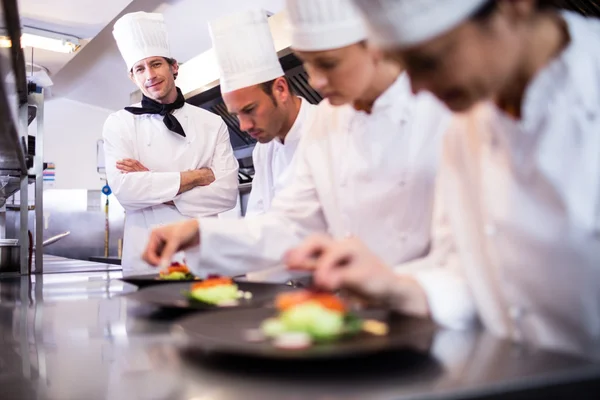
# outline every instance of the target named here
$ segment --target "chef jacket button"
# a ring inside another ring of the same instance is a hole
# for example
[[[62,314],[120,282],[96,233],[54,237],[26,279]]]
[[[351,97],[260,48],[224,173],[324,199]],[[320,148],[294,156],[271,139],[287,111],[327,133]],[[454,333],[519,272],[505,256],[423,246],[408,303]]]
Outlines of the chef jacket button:
[[[405,180],[401,180],[399,183],[399,184],[400,187],[404,187],[406,185],[406,181]]]
[[[402,233],[400,236],[400,240],[403,242],[404,242],[408,239],[408,235],[406,233]]]
[[[484,227],[484,231],[485,235],[491,237],[496,235],[497,233],[497,228],[494,224],[490,223],[486,223]]]

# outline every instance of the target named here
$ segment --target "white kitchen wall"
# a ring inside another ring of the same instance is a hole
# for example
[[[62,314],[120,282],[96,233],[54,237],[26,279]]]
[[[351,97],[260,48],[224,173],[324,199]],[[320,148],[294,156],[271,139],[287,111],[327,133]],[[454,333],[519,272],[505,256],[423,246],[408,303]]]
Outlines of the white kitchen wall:
[[[100,190],[104,184],[97,172],[97,159],[96,154],[97,142],[102,136],[103,125],[112,110],[105,109],[64,98],[52,98],[45,102],[44,107],[44,161],[54,163],[56,168],[53,189],[77,189]],[[36,124],[32,123],[31,128]]]

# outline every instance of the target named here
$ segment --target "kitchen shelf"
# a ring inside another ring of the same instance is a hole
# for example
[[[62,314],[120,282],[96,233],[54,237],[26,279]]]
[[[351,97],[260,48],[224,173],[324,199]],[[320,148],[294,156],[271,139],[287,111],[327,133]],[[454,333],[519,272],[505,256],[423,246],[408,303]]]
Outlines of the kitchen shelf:
[[[5,200],[7,199],[20,189],[20,178],[11,176],[0,176],[0,206],[3,205]]]
[[[43,228],[43,125],[44,119],[43,112],[44,98],[42,89],[27,81],[24,55],[20,44],[21,32],[21,19],[19,15],[17,0],[1,0],[0,5],[0,26],[4,27],[5,34],[14,45],[10,47],[0,47],[0,238],[6,235],[6,211],[16,209],[11,205],[4,207],[6,200],[20,190],[19,209],[19,247],[20,263],[19,274],[24,275],[32,273],[29,267],[29,210],[35,212],[35,250],[35,273],[43,273]],[[29,187],[30,183],[35,183],[35,193],[33,209],[29,204]],[[37,131],[35,137],[28,136],[28,126],[35,118],[37,125]]]
[[[6,72],[11,63],[7,58],[7,53],[4,51],[0,53],[0,73],[2,77],[0,84],[0,114],[2,117],[0,123],[0,170],[12,171],[15,176],[27,173],[26,155],[23,148],[19,134],[18,115],[16,111],[18,106],[18,98],[16,94],[16,86],[10,82],[10,74]]]
[[[28,170],[26,152],[19,133],[21,131],[19,122],[20,118],[21,106],[27,103],[27,85],[24,55],[20,46],[0,47],[0,170],[14,171],[14,176],[26,175]],[[3,0],[0,24],[6,28],[6,34],[13,43],[19,43],[21,35],[21,23],[18,11],[18,0]],[[27,138],[26,129],[23,129],[25,138]]]

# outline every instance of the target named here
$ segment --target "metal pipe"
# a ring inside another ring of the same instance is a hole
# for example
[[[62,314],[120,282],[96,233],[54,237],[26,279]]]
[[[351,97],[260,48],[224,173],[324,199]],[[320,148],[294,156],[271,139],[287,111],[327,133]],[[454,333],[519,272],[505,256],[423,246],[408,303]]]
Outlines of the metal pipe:
[[[43,273],[43,246],[47,244],[43,242],[44,221],[43,214],[44,210],[43,203],[43,164],[44,134],[44,95],[43,90],[39,93],[31,93],[29,96],[29,103],[37,108],[36,112],[37,128],[35,139],[35,154],[33,166],[33,172],[35,176],[35,244],[42,243],[42,246],[36,246],[35,251],[35,272],[39,274]],[[55,240],[59,240],[62,236]]]

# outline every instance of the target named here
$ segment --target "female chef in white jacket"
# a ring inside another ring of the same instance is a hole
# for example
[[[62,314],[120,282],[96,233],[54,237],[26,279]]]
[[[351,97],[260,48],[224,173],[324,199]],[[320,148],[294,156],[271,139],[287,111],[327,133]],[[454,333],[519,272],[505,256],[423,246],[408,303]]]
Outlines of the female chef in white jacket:
[[[171,58],[165,24],[161,14],[139,12],[124,15],[115,24],[113,33],[132,79],[144,94],[141,105],[126,108],[110,115],[105,124],[103,134],[108,182],[119,202],[126,210],[125,233],[122,265],[124,275],[141,274],[153,272],[139,257],[153,227],[189,218],[215,216],[234,207],[238,196],[237,162],[233,154],[226,125],[219,117],[205,110],[186,104],[182,94],[174,84],[178,68],[177,62]]]
[[[459,258],[437,257],[429,268],[409,276],[397,276],[359,240],[335,241],[325,237],[312,238],[289,255],[288,262],[294,268],[316,268],[315,281],[328,288],[346,287],[388,302],[400,311],[432,316],[437,322],[452,326],[464,325],[476,312],[486,328],[497,335],[550,348],[571,351],[594,357],[600,357],[600,46],[600,21],[572,13],[543,10],[535,1],[473,0],[419,0],[418,5],[412,0],[357,0],[369,20],[375,42],[401,59],[408,68],[415,89],[431,90],[453,110],[465,112],[456,118],[446,139],[437,196],[444,207],[438,218],[436,241],[452,234],[457,245]],[[315,265],[313,255],[321,254]]]
[[[310,83],[327,98],[318,107],[316,117],[300,143],[292,182],[275,196],[270,212],[254,218],[236,221],[214,221],[203,219],[199,221],[155,230],[145,256],[150,263],[157,264],[163,259],[167,262],[176,249],[198,243],[201,234],[200,265],[191,265],[197,273],[214,272],[237,274],[277,266],[286,251],[312,232],[325,232],[340,237],[351,234],[361,237],[384,259],[392,263],[399,263],[425,256],[430,246],[433,191],[442,135],[446,126],[448,114],[444,107],[430,95],[413,96],[407,77],[395,63],[385,60],[379,52],[371,51],[365,44],[366,32],[363,20],[348,0],[288,0],[288,13],[292,27],[292,47],[303,61],[310,76]]]

